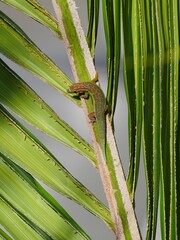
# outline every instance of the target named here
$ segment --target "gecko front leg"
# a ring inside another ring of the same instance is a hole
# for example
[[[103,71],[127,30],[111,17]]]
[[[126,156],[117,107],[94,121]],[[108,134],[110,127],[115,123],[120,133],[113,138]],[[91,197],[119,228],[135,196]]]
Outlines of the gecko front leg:
[[[96,74],[95,77],[90,81],[96,84],[97,81],[98,83],[99,79],[98,72],[96,70]]]
[[[88,114],[88,116],[91,122],[94,123],[96,120],[96,116],[94,112],[92,112]]]
[[[79,92],[79,96],[82,98],[87,99],[89,98],[89,93],[87,92]]]

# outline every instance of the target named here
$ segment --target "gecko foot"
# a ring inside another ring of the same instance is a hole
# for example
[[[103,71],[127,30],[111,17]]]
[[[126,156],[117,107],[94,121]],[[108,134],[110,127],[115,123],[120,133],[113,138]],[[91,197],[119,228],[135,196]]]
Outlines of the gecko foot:
[[[98,76],[98,72],[96,70],[96,75],[95,76],[91,81],[95,83],[98,82],[98,78],[99,80]]]
[[[95,113],[93,112],[92,112],[88,114],[88,116],[90,120],[92,123],[96,121]]]
[[[89,97],[89,96],[88,92],[82,92],[81,94],[81,91],[79,95],[81,98],[88,99]]]

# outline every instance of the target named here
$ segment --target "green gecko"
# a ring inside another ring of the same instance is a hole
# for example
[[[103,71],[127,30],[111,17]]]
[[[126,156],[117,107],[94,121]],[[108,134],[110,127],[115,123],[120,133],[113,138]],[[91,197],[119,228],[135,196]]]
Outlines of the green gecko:
[[[99,137],[100,140],[98,141],[102,150],[104,159],[107,160],[106,155],[106,122],[105,113],[107,108],[106,104],[106,100],[103,92],[100,87],[97,86],[95,82],[96,81],[98,81],[95,79],[90,82],[86,82],[76,83],[71,86],[70,87],[68,90],[69,93],[76,93],[76,95],[77,95],[84,98],[88,98],[89,94],[92,98],[93,102],[94,112],[93,112],[88,115],[90,119],[92,122],[96,121],[98,129]]]

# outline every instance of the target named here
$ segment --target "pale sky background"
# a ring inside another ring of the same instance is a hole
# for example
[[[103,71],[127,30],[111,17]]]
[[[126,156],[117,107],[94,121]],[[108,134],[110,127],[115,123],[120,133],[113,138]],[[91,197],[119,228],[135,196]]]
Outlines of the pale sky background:
[[[91,143],[85,118],[82,110],[77,107],[69,100],[62,96],[59,92],[48,86],[30,73],[8,60],[0,54],[7,64],[11,67],[49,104],[56,112],[60,117],[66,121],[80,134],[89,142]],[[105,197],[99,174],[86,159],[70,149],[40,132],[25,124],[50,150],[57,158],[72,174],[76,178],[80,181],[96,195],[102,202],[107,203]],[[63,42],[58,40],[56,36],[50,31],[23,14],[0,2],[0,9],[15,21],[40,48],[43,51],[68,75],[73,79],[67,56],[64,47]],[[89,235],[94,240],[114,240],[115,238],[114,234],[109,230],[103,222],[76,204],[64,197],[50,190],[51,193],[65,209]],[[115,133],[117,142],[125,173],[127,176],[129,162],[128,153],[128,133],[127,126],[128,122],[126,96],[125,96],[122,75],[122,70],[121,75],[119,89],[118,101],[116,109],[115,122]],[[143,238],[145,240],[146,222],[146,203],[145,180],[143,168],[143,161],[141,161],[141,167],[140,171],[139,182],[136,193],[136,214]],[[100,23],[96,53],[96,68],[99,73],[100,84],[106,93],[106,70],[105,66],[106,62],[106,52],[103,28],[102,23],[102,16],[100,16]],[[87,20],[86,1],[79,0],[75,2],[79,8],[78,9],[85,33],[87,29]],[[51,1],[39,0],[40,3],[53,13],[53,9],[51,6]],[[158,227],[157,239],[161,239],[159,229]],[[44,186],[49,192],[49,187]]]

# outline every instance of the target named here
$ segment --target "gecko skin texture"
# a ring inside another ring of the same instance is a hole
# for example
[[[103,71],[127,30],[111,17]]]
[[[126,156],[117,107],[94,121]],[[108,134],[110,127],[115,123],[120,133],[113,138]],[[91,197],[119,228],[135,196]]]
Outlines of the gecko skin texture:
[[[75,93],[80,96],[86,98],[90,95],[93,101],[94,111],[91,115],[90,113],[90,118],[92,121],[92,116],[97,123],[98,131],[100,139],[100,141],[99,143],[105,159],[106,161],[106,150],[105,152],[106,146],[106,123],[105,118],[106,104],[106,100],[103,92],[100,87],[98,87],[95,83],[89,82],[84,82],[80,83],[76,83],[71,86],[70,87],[68,90],[69,93]],[[85,95],[80,95],[83,94]]]

